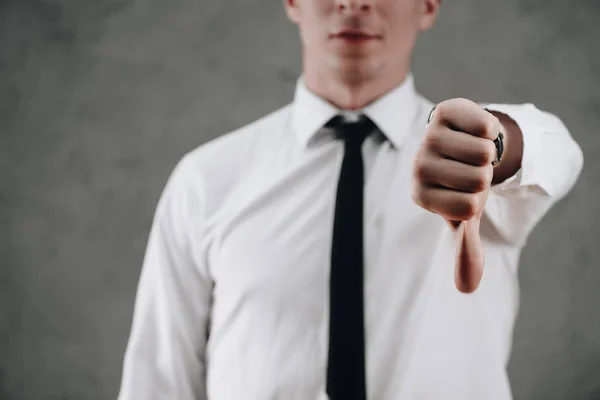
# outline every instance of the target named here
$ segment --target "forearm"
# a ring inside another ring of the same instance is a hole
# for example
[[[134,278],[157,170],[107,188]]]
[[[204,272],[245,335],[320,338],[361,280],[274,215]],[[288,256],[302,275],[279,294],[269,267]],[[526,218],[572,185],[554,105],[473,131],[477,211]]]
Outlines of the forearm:
[[[568,193],[579,177],[583,162],[583,157],[580,146],[573,140],[568,129],[557,116],[538,109],[532,104],[486,104],[485,106],[501,117],[507,133],[508,142],[503,161],[495,167],[507,168],[494,173],[494,183],[486,204],[486,213],[498,232],[509,242],[523,243],[533,228],[550,208],[554,204]]]

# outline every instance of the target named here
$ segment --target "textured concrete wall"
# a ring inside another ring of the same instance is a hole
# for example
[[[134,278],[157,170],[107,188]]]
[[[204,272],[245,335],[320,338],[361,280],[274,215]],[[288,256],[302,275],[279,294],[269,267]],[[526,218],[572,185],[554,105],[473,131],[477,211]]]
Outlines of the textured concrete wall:
[[[104,400],[116,397],[141,261],[155,204],[172,166],[185,151],[254,119],[290,100],[300,60],[297,32],[285,19],[280,1],[205,0],[0,0],[0,400]],[[600,61],[600,3],[596,0],[446,0],[438,26],[420,40],[413,69],[420,91],[435,101],[459,95],[482,101],[530,101],[561,116],[583,147],[586,159],[583,176],[573,193],[556,207],[536,230],[522,259],[522,304],[509,371],[516,399],[600,399],[600,218],[597,211],[600,188]]]

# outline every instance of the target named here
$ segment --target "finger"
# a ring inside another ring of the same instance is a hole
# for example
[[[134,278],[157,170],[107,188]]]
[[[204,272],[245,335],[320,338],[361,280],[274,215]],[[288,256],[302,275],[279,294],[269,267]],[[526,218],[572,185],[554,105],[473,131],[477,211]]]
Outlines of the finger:
[[[455,272],[455,285],[458,290],[463,293],[473,293],[478,287],[482,278],[485,261],[482,243],[479,231],[480,223],[479,219],[475,218],[470,220],[461,222],[456,229],[456,249]]]
[[[453,221],[465,221],[477,216],[480,209],[480,203],[485,200],[481,194],[475,194],[448,189],[435,186],[423,185],[419,185],[412,193],[413,200],[416,204],[429,211],[435,213],[448,220]]]
[[[450,159],[477,166],[483,166],[490,165],[496,156],[496,148],[493,141],[478,137],[462,132],[452,130],[447,127],[439,127],[436,131],[432,131],[425,139],[425,144],[430,150]]]
[[[447,126],[454,130],[463,132],[491,140],[495,140],[498,135],[500,124],[498,118],[475,103],[466,99],[451,99],[440,103],[436,106],[430,118],[439,125]]]
[[[432,153],[415,160],[415,166],[413,170],[417,178],[420,182],[434,186],[440,186],[446,188],[465,192],[474,193],[482,192],[490,187],[493,176],[493,168],[490,164],[486,166],[476,166],[470,165],[450,159],[442,158]]]

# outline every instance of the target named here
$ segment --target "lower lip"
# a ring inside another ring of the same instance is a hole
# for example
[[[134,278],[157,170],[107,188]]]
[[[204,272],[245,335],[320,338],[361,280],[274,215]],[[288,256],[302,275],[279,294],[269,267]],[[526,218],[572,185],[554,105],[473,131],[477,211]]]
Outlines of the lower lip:
[[[357,45],[369,43],[375,40],[376,39],[374,37],[366,36],[340,35],[340,36],[336,36],[336,40],[337,39],[349,44],[355,44]]]

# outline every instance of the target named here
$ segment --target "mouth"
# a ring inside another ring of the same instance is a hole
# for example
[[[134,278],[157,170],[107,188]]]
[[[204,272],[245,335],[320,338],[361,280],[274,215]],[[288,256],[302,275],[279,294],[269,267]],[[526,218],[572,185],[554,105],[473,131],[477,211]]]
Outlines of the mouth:
[[[369,42],[381,39],[380,35],[377,35],[367,32],[359,30],[352,30],[343,30],[332,35],[331,37],[334,39],[341,40],[350,43],[356,44],[360,44]]]

